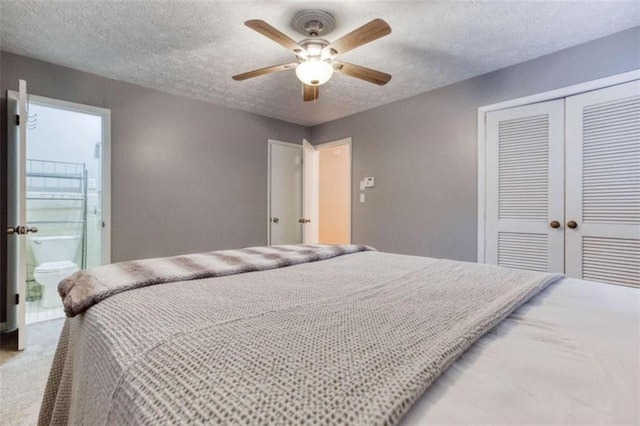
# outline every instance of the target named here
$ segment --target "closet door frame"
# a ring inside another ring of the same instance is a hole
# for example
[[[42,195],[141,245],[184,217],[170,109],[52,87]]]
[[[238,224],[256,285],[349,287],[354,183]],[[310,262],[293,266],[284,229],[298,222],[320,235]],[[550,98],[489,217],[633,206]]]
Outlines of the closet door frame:
[[[640,79],[640,70],[632,71],[603,78],[529,96],[480,107],[477,113],[478,157],[478,236],[477,241],[478,263],[486,263],[486,207],[487,173],[486,114],[489,112],[567,97]]]

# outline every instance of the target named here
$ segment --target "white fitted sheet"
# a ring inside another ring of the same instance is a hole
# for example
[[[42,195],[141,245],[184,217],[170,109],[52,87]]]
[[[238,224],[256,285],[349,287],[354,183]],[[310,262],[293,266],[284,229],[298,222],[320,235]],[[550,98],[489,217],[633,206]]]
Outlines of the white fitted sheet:
[[[640,424],[640,289],[597,283],[574,279],[567,279],[547,289],[517,310],[498,326],[478,341],[441,376],[416,403],[403,420],[402,425],[421,424],[536,424]]]

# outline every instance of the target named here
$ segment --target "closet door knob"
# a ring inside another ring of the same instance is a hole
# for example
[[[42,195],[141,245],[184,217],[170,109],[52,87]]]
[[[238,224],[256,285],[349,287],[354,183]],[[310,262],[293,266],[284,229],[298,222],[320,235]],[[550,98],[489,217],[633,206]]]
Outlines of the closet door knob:
[[[561,226],[560,222],[554,220],[554,221],[551,222],[550,225],[551,228],[556,229],[560,227]]]
[[[577,228],[578,224],[574,221],[568,221],[567,223],[567,227],[571,229],[573,229]]]

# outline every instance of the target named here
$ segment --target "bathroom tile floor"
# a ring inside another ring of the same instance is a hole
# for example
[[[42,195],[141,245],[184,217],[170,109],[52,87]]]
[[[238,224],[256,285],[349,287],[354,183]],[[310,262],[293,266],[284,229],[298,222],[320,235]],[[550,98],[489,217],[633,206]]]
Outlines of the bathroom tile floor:
[[[26,302],[26,323],[28,324],[55,319],[62,318],[65,316],[62,306],[58,308],[43,308],[40,304],[39,299],[34,301]]]

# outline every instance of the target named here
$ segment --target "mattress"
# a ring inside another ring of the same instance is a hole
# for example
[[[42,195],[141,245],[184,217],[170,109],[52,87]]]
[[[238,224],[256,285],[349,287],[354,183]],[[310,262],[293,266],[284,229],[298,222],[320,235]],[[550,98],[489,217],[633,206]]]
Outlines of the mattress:
[[[640,290],[631,288],[569,278],[548,288],[525,304],[477,342],[442,375],[436,382],[414,405],[404,419],[404,424],[497,424],[504,425],[597,424],[640,425]]]

